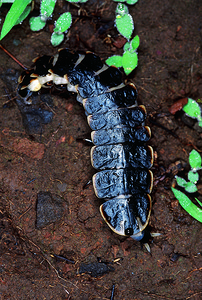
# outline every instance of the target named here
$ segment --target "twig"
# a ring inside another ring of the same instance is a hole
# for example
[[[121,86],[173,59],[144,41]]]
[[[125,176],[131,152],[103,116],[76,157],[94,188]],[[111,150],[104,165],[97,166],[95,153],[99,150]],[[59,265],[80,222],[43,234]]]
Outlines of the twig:
[[[202,267],[201,266],[198,270],[197,268],[189,272],[191,273],[189,275],[186,279],[190,278],[192,273],[198,271],[202,271]]]
[[[25,70],[27,70],[27,68],[21,63],[20,62],[20,61],[16,59],[13,55],[0,44],[0,49],[1,49],[10,57],[19,65]]]
[[[114,300],[114,294],[115,288],[115,284],[113,284],[112,289],[111,296],[110,300]]]

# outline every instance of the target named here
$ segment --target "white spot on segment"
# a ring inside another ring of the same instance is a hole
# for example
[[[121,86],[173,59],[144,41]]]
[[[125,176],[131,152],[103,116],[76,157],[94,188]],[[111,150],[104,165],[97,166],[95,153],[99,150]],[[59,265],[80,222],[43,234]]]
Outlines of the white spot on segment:
[[[59,55],[59,53],[57,53],[54,57],[53,61],[53,65],[54,67],[58,59]]]
[[[94,150],[95,152],[96,146],[93,146],[90,151],[91,164],[94,168],[93,154]]]
[[[117,90],[125,87],[126,85],[123,83],[121,83],[121,84],[115,87],[109,88],[106,92],[110,93],[111,92],[115,90]]]
[[[34,79],[33,81],[32,79],[30,83],[27,87],[28,89],[33,92],[39,91],[41,89],[41,85],[38,79]]]
[[[110,67],[104,64],[102,68],[96,72],[95,72],[94,76],[96,76],[105,71]]]
[[[123,235],[125,235],[125,224],[123,223],[125,223],[123,219],[120,223],[120,230],[116,232],[118,232],[118,234]],[[124,218],[124,213],[123,216]]]
[[[75,63],[74,68],[82,62],[82,61],[85,57],[85,55],[83,54],[79,54],[79,58],[78,59]]]
[[[76,86],[74,86],[69,83],[67,85],[67,89],[68,91],[77,93],[77,91]]]
[[[150,192],[148,193],[151,193],[153,186],[153,175],[152,171],[149,170],[149,171],[151,178]]]
[[[64,85],[68,84],[68,80],[66,78],[58,76],[59,75],[53,74],[53,79],[52,79],[54,84],[59,85]]]
[[[94,174],[92,178],[92,182],[95,194],[99,199],[98,195],[98,192],[96,186],[96,177],[97,173],[95,174]],[[100,205],[100,207],[101,207],[101,206]],[[103,214],[102,213],[102,215],[103,215]]]
[[[139,230],[138,232],[130,236],[131,238],[137,241],[138,241],[142,239],[144,235],[144,231],[143,231],[145,227],[146,226],[142,224],[140,219],[138,216],[137,219]]]
[[[39,76],[38,78],[39,82],[41,85],[42,86],[48,82],[53,81],[53,76],[54,78],[53,74],[49,73],[45,76]]]
[[[76,99],[79,103],[83,104],[81,103],[83,103],[83,99],[78,93]]]

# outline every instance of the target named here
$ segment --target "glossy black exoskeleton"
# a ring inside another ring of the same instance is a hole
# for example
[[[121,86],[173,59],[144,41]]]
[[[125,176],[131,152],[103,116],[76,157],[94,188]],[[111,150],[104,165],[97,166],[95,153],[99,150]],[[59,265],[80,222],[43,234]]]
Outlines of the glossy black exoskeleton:
[[[73,92],[77,93],[77,100],[82,103],[86,113],[89,125],[92,129],[91,138],[94,145],[91,150],[91,160],[93,167],[99,170],[93,177],[93,184],[96,196],[105,200],[107,200],[101,205],[100,210],[102,216],[111,229],[118,234],[125,236],[130,236],[138,241],[144,236],[144,230],[148,223],[151,211],[151,199],[150,195],[153,183],[153,176],[150,170],[153,162],[153,151],[151,147],[144,144],[150,139],[150,128],[144,125],[146,114],[145,106],[137,106],[137,91],[133,83],[125,84],[122,81],[122,74],[116,67],[109,67],[102,62],[99,57],[92,53],[80,54],[66,49],[62,49],[54,56],[43,56],[34,60],[34,64],[33,68],[23,73],[19,79],[18,93],[26,100],[34,92],[38,91],[43,87],[48,87],[52,85],[60,86],[67,86],[67,90]]]

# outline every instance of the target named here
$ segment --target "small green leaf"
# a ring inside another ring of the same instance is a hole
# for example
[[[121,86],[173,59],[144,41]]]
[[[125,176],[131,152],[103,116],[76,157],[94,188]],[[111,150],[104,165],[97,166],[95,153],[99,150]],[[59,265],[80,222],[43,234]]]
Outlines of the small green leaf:
[[[139,36],[137,35],[132,39],[131,44],[133,50],[134,50],[138,48],[140,43]]]
[[[21,15],[27,6],[29,3],[30,5],[31,0],[15,0],[15,1],[12,5],[8,13],[7,14],[6,18],[3,25],[0,37],[0,40],[2,40],[5,36],[12,28],[16,23],[18,19]]]
[[[29,14],[31,10],[31,6],[27,6],[24,11],[20,16],[16,22],[15,26],[16,25],[17,25],[23,22],[23,21]]]
[[[125,74],[128,75],[130,73],[137,67],[138,63],[138,59],[137,54],[136,52],[132,53],[131,53],[128,51],[126,51],[123,55],[123,57],[122,62]]]
[[[89,0],[66,0],[67,2],[72,3],[84,3],[88,1]]]
[[[198,124],[201,128],[202,126],[202,121],[199,121]]]
[[[202,208],[202,203],[196,198],[195,199],[199,204]]]
[[[134,30],[134,26],[132,16],[130,14],[126,14],[122,16],[118,15],[117,14],[115,22],[117,29],[120,33],[122,35],[128,39],[130,39],[133,31]]]
[[[16,0],[0,0],[0,5],[7,3],[12,3]]]
[[[201,169],[202,165],[201,167],[201,162],[202,162],[200,154],[195,150],[194,149],[190,152],[189,157],[189,163],[192,169],[195,170]]]
[[[34,17],[30,18],[29,22],[30,24],[30,29],[33,31],[38,31],[44,28],[46,24],[46,22],[41,20],[41,18],[39,15],[38,17]]]
[[[41,19],[44,21],[46,21],[52,14],[55,6],[56,0],[42,0],[41,2],[40,11]]]
[[[188,174],[188,178],[190,182],[191,180],[191,182],[196,184],[199,179],[199,174],[197,172],[189,171]]]
[[[124,52],[127,51],[129,51],[131,47],[131,46],[130,42],[126,42],[123,48]]]
[[[182,187],[186,187],[187,185],[187,181],[184,179],[180,177],[176,176],[175,177],[178,185]]]
[[[59,45],[64,39],[64,34],[62,33],[63,34],[58,34],[54,32],[53,32],[51,36],[51,44],[55,47]]]
[[[126,5],[119,3],[116,8],[116,12],[115,10],[116,15],[123,16],[124,16],[124,15],[129,13],[128,7]],[[119,2],[121,2],[120,0]]]
[[[126,3],[130,5],[133,5],[137,3],[139,1],[137,0],[126,0]]]
[[[188,102],[187,103],[183,108],[184,112],[189,116],[192,118],[200,118],[201,116],[201,110],[199,104],[194,100],[190,98],[188,98]]]
[[[65,32],[71,25],[72,21],[72,17],[70,12],[65,12],[67,13],[64,13],[60,16],[56,22],[54,30],[54,32],[59,33]]]
[[[117,68],[122,66],[122,57],[117,55],[115,55],[110,57],[106,60],[106,64],[110,66],[114,66],[117,67]]]
[[[171,188],[175,196],[178,200],[181,206],[194,218],[200,222],[202,222],[202,210],[199,208],[194,204],[192,202],[185,194],[178,190],[172,187]]]
[[[125,2],[130,5],[136,4],[138,1],[139,0],[112,0],[115,2]]]
[[[195,193],[197,190],[197,188],[195,184],[191,182],[187,182],[187,184],[185,188],[185,190],[189,193]]]

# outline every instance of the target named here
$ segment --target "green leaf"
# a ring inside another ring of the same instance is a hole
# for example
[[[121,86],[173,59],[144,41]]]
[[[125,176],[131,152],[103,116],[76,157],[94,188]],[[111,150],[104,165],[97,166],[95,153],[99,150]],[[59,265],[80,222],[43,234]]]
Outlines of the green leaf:
[[[119,3],[116,8],[116,12],[115,10],[116,15],[123,16],[124,16],[124,15],[129,13],[128,7],[126,5]]]
[[[192,118],[200,118],[201,116],[201,110],[199,104],[194,100],[190,98],[188,98],[188,102],[187,103],[183,108],[184,112],[189,116]]]
[[[24,11],[20,16],[16,22],[15,26],[16,25],[17,25],[23,22],[23,21],[29,14],[31,10],[31,6],[27,6]]]
[[[51,36],[51,44],[55,47],[59,45],[64,39],[64,34],[62,33],[63,34],[58,34],[54,32],[53,32]]]
[[[198,124],[201,128],[202,126],[202,121],[199,121]]]
[[[182,187],[186,187],[187,185],[187,181],[184,179],[180,177],[176,176],[175,177],[178,185]]]
[[[41,20],[41,18],[39,15],[38,17],[34,17],[30,18],[30,22],[29,20],[30,25],[30,29],[33,31],[38,31],[44,28],[46,24],[46,22]]]
[[[189,193],[195,193],[197,190],[197,188],[195,184],[191,182],[187,182],[187,184],[185,188],[185,190]]]
[[[105,61],[107,65],[112,66],[118,67],[117,68],[122,66],[122,56],[115,55],[110,57]]]
[[[89,0],[66,0],[67,2],[72,3],[84,3],[88,1]]]
[[[131,42],[132,50],[136,50],[139,46],[140,42],[139,37],[137,34],[132,40]]]
[[[191,180],[191,182],[196,184],[199,179],[199,174],[197,172],[189,171],[188,174],[188,178],[190,182]]]
[[[128,75],[130,73],[137,67],[138,63],[138,59],[137,54],[136,52],[132,53],[131,53],[128,51],[126,51],[123,55],[123,57],[122,62],[125,74]]]
[[[115,2],[125,2],[130,5],[136,4],[138,1],[139,0],[112,0]]]
[[[3,25],[0,37],[0,40],[2,40],[5,36],[12,28],[16,23],[18,19],[21,15],[27,6],[29,3],[30,5],[31,0],[15,0],[15,1],[12,5],[8,13],[7,14],[6,18]]]
[[[130,14],[126,14],[122,16],[117,14],[115,22],[117,29],[120,33],[122,35],[128,39],[130,39],[133,31],[134,30],[134,26],[132,17]]]
[[[201,162],[202,162],[200,154],[195,150],[194,149],[190,152],[189,157],[189,163],[192,169],[195,170],[201,169],[202,165],[201,167]]]
[[[40,9],[40,13],[42,21],[46,21],[52,14],[55,6],[56,0],[42,0],[41,3]]]
[[[123,48],[124,52],[127,51],[129,51],[131,47],[131,46],[130,42],[126,42]]]
[[[0,5],[7,3],[12,3],[16,0],[0,0]]]
[[[198,205],[202,206],[202,204],[196,197],[195,200],[200,204]]]
[[[194,204],[192,202],[185,194],[178,190],[172,187],[171,188],[175,196],[178,200],[181,206],[194,218],[200,222],[202,222],[202,210],[199,208]]]
[[[137,3],[139,1],[137,0],[126,0],[126,3],[130,5],[133,5]]]
[[[72,17],[70,12],[65,12],[67,13],[64,13],[60,16],[56,22],[54,30],[54,32],[59,33],[61,33],[67,30],[71,25],[72,21]]]

